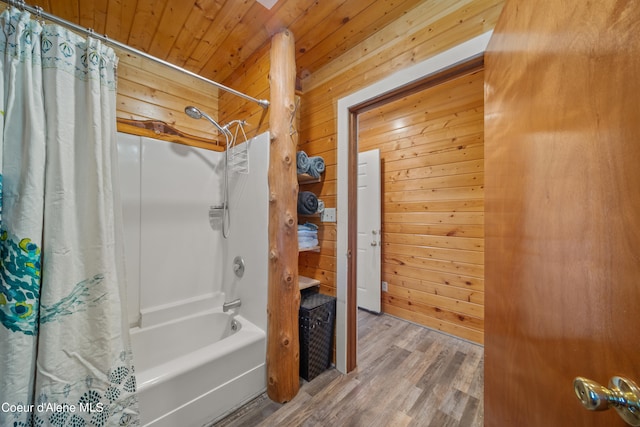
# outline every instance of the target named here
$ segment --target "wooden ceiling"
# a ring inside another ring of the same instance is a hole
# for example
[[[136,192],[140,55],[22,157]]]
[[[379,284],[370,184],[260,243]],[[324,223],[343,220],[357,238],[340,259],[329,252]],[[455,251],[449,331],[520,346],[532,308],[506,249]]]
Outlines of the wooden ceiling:
[[[27,0],[27,4],[40,6],[46,11],[140,50],[218,82],[222,82],[256,51],[268,44],[273,34],[285,28],[292,31],[296,40],[296,61],[299,78],[304,78],[419,4],[423,0],[280,0],[269,10],[254,0]]]

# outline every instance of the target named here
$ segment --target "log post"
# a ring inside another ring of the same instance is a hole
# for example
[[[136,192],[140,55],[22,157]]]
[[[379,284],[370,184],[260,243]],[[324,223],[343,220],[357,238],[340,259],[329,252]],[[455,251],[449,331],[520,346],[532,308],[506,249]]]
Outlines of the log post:
[[[269,123],[271,136],[268,181],[270,195],[269,212],[269,266],[267,311],[268,315],[267,348],[267,393],[271,400],[281,403],[289,401],[296,395],[299,389],[299,348],[298,315],[300,296],[298,281],[297,200],[298,189],[296,167],[296,155],[298,138],[295,126],[295,61],[294,38],[291,32],[285,30],[273,36],[270,54],[270,116]]]

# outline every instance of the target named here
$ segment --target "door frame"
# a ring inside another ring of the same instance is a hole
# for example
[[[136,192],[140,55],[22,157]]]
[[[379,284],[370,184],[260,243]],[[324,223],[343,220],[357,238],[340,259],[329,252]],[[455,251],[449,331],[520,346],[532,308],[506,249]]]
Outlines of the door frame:
[[[356,270],[357,204],[357,156],[358,152],[357,131],[357,115],[380,105],[408,95],[429,85],[438,84],[477,66],[480,60],[480,65],[493,31],[489,31],[413,66],[400,71],[369,86],[338,100],[337,111],[337,227],[336,258],[336,295],[337,299],[336,324],[336,369],[343,373],[347,373],[355,369],[357,364],[357,293]]]

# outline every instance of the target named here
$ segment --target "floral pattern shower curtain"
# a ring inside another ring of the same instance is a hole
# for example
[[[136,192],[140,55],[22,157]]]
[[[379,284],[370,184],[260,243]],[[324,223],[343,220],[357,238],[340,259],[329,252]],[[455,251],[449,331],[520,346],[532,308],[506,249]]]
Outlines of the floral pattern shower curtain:
[[[0,72],[3,82],[0,90],[0,426],[126,426],[139,424],[134,375],[125,310],[120,208],[118,200],[115,113],[116,57],[112,49],[91,38],[85,39],[57,25],[41,25],[28,14],[12,7],[0,14]]]

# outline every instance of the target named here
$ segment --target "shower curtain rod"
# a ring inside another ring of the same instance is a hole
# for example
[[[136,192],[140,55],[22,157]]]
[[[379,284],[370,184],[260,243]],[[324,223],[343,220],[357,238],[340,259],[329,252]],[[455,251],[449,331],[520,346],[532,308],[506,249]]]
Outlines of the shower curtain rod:
[[[31,6],[25,3],[24,0],[0,0],[5,3],[30,12],[40,18],[42,18],[71,29],[84,35],[92,37],[133,54],[163,65],[215,86],[220,89],[249,101],[255,102],[259,105],[266,111],[270,104],[268,100],[260,100],[201,76],[195,73],[173,64],[153,56],[103,35],[96,33],[92,28],[86,28],[64,19],[46,12],[40,6]]]

